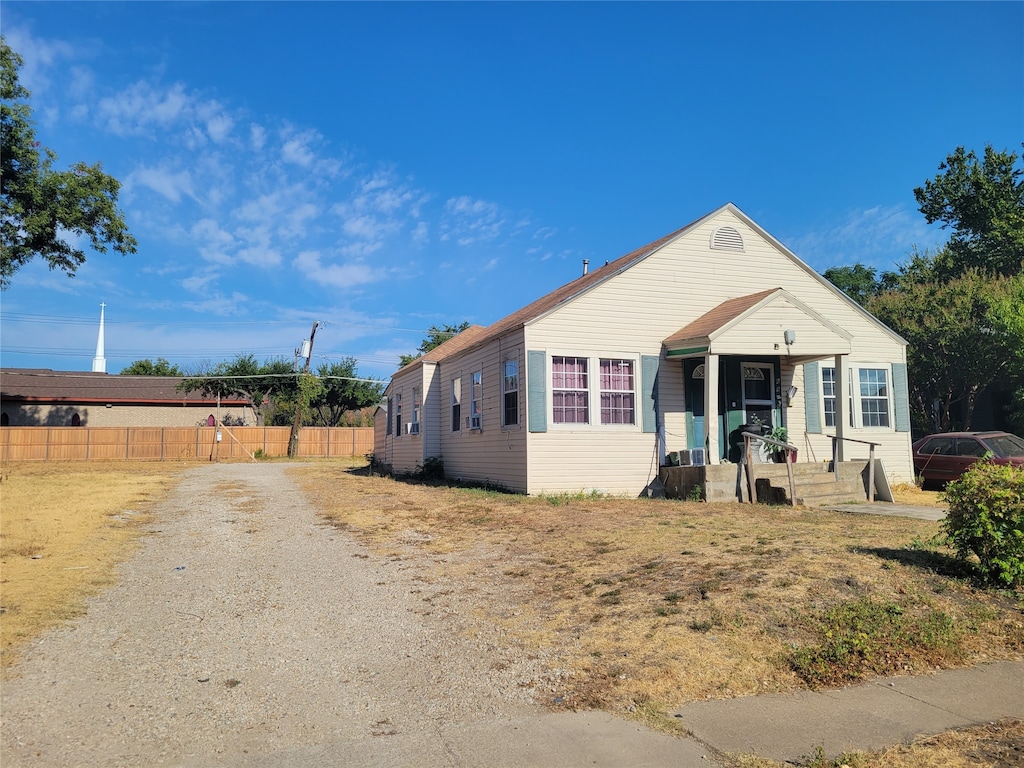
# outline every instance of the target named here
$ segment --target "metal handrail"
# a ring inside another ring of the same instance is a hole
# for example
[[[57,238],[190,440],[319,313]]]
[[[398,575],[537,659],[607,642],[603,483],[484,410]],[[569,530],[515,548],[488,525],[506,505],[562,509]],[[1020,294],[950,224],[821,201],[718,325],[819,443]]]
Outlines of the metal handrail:
[[[832,435],[825,435],[831,438],[832,444],[833,466],[837,466],[837,441],[842,440],[869,445],[868,486],[868,499],[869,503],[874,503],[875,479],[874,467],[875,453],[875,447],[883,444],[870,441]],[[836,472],[836,480],[838,483],[838,472]]]

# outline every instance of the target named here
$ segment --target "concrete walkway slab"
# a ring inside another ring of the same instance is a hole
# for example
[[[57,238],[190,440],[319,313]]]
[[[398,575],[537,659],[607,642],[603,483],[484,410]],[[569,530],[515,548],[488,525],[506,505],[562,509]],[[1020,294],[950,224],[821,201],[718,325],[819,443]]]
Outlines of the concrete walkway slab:
[[[682,724],[702,742],[722,752],[755,754],[780,761],[796,761],[814,754],[818,746],[830,757],[856,750],[875,750],[910,741],[919,736],[937,734],[946,730],[995,721],[1007,717],[1024,718],[1024,663],[998,662],[968,669],[948,671],[925,676],[884,679],[836,690],[759,696],[688,704],[675,712]]]
[[[848,513],[867,514],[903,517],[937,521],[945,518],[947,509],[941,506],[914,505],[883,502],[871,502],[828,505],[825,509]]]

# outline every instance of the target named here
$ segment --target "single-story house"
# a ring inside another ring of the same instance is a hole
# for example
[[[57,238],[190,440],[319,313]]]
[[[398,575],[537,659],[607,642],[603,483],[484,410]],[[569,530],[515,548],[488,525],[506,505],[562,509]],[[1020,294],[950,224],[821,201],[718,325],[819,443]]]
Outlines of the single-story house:
[[[185,393],[177,391],[176,386],[183,379],[175,377],[113,375],[100,372],[85,372],[0,368],[0,426],[172,427],[206,425],[213,426],[217,420],[231,424],[256,424],[252,410],[244,399],[237,398],[217,400],[199,392]]]
[[[677,231],[591,271],[487,327],[473,326],[396,372],[386,388],[387,414],[377,421],[378,460],[398,473],[413,472],[430,457],[442,457],[446,476],[531,494],[588,490],[634,495],[646,492],[670,464],[738,465],[742,457],[742,432],[759,423],[786,427],[799,461],[827,467],[852,458],[866,458],[869,445],[890,482],[913,481],[905,341],[844,294],[732,204],[727,204]]]

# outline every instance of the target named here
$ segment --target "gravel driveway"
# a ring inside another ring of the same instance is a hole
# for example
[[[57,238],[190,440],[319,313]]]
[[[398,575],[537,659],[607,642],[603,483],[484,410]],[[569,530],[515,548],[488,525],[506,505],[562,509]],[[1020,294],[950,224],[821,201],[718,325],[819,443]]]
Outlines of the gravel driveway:
[[[119,583],[88,602],[87,615],[68,627],[48,633],[31,647],[2,692],[2,754],[4,766],[406,765],[661,765],[712,765],[697,744],[653,733],[600,713],[551,715],[532,703],[542,682],[541,661],[485,638],[463,636],[451,615],[460,606],[424,599],[415,568],[396,558],[377,558],[341,532],[322,523],[288,475],[288,464],[212,464],[188,470],[169,498],[156,509],[141,551],[121,568]]]

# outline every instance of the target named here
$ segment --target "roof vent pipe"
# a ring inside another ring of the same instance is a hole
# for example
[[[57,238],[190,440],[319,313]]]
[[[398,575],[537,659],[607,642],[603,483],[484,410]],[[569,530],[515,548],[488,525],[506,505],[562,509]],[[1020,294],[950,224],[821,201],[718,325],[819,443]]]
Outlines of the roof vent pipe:
[[[585,275],[588,273],[589,261],[588,259],[583,259],[583,270],[582,274]]]

